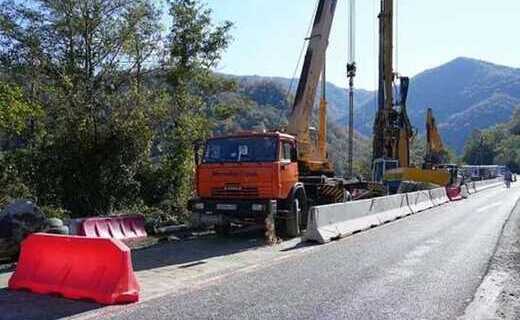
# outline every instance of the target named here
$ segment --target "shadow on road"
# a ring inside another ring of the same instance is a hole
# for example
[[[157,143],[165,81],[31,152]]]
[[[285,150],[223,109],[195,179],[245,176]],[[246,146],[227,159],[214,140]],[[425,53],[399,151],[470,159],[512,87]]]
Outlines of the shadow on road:
[[[298,250],[304,248],[317,246],[319,245],[318,243],[306,242],[299,242],[294,245],[294,246],[279,250],[282,252],[288,252]]]
[[[53,320],[71,316],[103,307],[103,306],[91,302],[70,300],[55,296],[49,295],[41,295],[23,291],[11,291],[4,288],[0,290],[0,319],[5,320]]]
[[[186,268],[191,266],[203,264],[205,259],[233,254],[244,251],[262,247],[264,244],[263,232],[259,231],[248,232],[223,236],[211,235],[201,239],[171,242],[164,242],[148,248],[132,251],[133,266],[135,271],[139,271],[163,267],[166,266],[181,265]]]

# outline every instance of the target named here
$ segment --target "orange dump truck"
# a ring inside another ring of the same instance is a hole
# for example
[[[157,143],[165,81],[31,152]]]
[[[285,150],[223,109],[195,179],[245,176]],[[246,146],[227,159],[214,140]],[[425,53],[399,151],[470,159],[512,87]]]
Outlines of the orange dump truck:
[[[340,202],[350,198],[343,178],[334,178],[334,168],[328,159],[326,142],[327,124],[326,81],[325,72],[326,52],[336,7],[337,0],[319,0],[311,32],[308,39],[307,51],[294,101],[288,116],[287,134],[278,132],[241,134],[211,139],[207,141],[203,159],[197,170],[197,197],[190,202],[194,223],[199,224],[211,224],[216,226],[218,231],[226,231],[231,223],[263,223],[268,217],[273,217],[276,228],[289,236],[296,236],[306,224],[308,208],[312,205]],[[312,136],[311,119],[320,81],[322,82],[319,110],[319,131],[317,139]],[[268,228],[272,219],[267,219]]]
[[[304,176],[300,174],[296,141],[293,136],[277,132],[244,134],[211,139],[207,141],[203,159],[197,170],[197,197],[191,200],[189,206],[192,212],[193,222],[198,225],[215,225],[217,232],[226,232],[231,223],[247,223],[262,224],[269,215],[273,216],[278,230],[289,236],[297,236],[302,228],[305,228],[309,205],[339,202],[348,200],[349,196],[344,179],[324,176]]]

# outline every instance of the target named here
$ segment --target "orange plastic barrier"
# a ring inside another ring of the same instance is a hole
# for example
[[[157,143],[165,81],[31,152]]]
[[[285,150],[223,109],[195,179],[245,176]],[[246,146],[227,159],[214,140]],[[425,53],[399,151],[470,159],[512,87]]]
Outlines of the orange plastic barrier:
[[[93,300],[101,304],[119,304],[136,302],[139,298],[139,286],[132,267],[130,249],[120,241],[112,239],[92,238],[77,236],[68,236],[38,233],[31,235],[22,242],[20,257],[15,271],[9,281],[9,289],[17,290],[23,289],[42,294],[58,294],[71,299],[84,299]]]
[[[461,194],[461,188],[459,187],[446,187],[446,192],[450,201],[458,201],[463,199],[463,198]]]
[[[79,228],[79,235],[90,237],[103,238],[110,238],[122,240],[142,238],[148,237],[144,226],[144,217],[140,216],[116,216],[114,217],[103,217],[87,218],[81,221]]]

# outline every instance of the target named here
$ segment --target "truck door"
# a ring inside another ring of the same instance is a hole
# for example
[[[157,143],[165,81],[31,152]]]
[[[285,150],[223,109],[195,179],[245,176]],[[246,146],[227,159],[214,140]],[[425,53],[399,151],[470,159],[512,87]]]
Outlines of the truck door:
[[[292,188],[298,180],[298,165],[296,157],[296,147],[294,141],[281,140],[280,147],[280,180],[281,188],[280,192],[282,197],[285,198],[287,197]]]

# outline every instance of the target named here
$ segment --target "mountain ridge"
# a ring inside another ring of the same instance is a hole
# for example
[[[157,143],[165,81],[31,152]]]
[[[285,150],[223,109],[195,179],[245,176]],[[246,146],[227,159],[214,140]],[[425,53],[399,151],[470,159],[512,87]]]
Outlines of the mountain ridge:
[[[509,121],[514,111],[520,108],[520,69],[506,66],[468,57],[459,57],[437,67],[427,69],[411,78],[407,107],[412,124],[420,134],[424,134],[424,126],[427,108],[432,107],[441,133],[446,144],[460,154],[463,150],[465,141],[475,129],[484,129]],[[375,92],[362,89],[355,89],[355,130],[366,137],[371,137],[376,108],[377,97]],[[327,83],[327,91],[329,110],[329,119],[340,127],[347,127],[347,90],[331,83]],[[292,81],[291,94],[296,90],[297,80],[280,77],[248,76],[237,76],[229,75],[234,78],[251,83],[262,81],[271,81],[280,85],[288,91]]]

